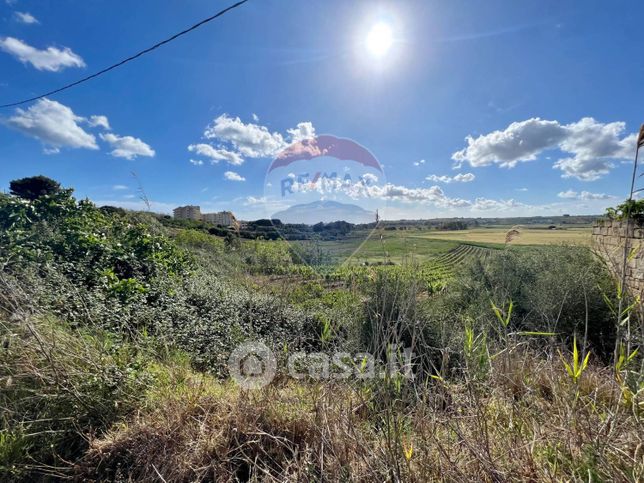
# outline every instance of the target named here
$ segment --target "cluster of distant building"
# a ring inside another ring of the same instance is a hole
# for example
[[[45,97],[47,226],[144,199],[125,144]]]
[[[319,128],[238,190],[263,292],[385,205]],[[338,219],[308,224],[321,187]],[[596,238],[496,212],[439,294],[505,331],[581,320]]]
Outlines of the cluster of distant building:
[[[175,219],[185,219],[208,222],[216,225],[227,226],[235,226],[239,223],[231,211],[225,211],[210,213],[201,213],[200,206],[192,205],[188,205],[175,208],[173,211],[173,215]]]

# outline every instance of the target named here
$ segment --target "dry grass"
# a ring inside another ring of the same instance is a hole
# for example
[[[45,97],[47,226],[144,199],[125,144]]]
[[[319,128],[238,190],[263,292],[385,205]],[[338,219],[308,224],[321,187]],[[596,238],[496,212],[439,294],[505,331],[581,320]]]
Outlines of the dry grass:
[[[345,389],[291,384],[272,386],[260,392],[244,392],[229,384],[220,384],[202,375],[181,383],[182,390],[172,389],[156,401],[153,408],[91,443],[91,448],[78,470],[83,479],[105,479],[118,478],[137,481],[230,481],[266,480],[275,481],[306,481],[310,478],[341,479],[348,471],[366,480],[372,477],[362,467],[362,459],[368,456],[352,439],[338,439],[340,435],[347,436],[360,421],[354,410],[359,407]]]
[[[84,481],[365,481],[641,481],[644,476],[644,427],[636,407],[625,405],[611,369],[591,365],[574,384],[558,359],[516,347],[505,357],[496,359],[483,371],[464,371],[445,380],[409,381],[397,387],[388,380],[331,382],[297,381],[282,378],[260,391],[241,391],[234,385],[191,370],[188,358],[175,357],[147,365],[148,385],[135,384],[119,396],[96,385],[114,371],[115,355],[108,356],[96,339],[79,338],[71,333],[32,324],[19,340],[15,338],[9,345],[18,357],[4,360],[13,373],[12,387],[26,378],[34,382],[33,392],[19,393],[2,389],[3,408],[12,407],[16,417],[29,406],[33,418],[59,418],[53,429],[69,435],[62,443],[67,445],[75,427],[77,444],[87,441],[87,449],[77,462],[58,460],[56,469],[32,462],[27,473],[72,478]],[[116,420],[108,431],[96,431],[100,422]],[[94,416],[73,405],[78,399]],[[135,387],[142,389],[137,398],[130,398]],[[59,426],[71,418],[79,424]],[[128,401],[129,410],[114,410]],[[89,386],[81,385],[83,380],[97,380]],[[94,368],[91,361],[102,361]]]
[[[520,236],[513,238],[512,244],[525,245],[564,244],[571,244],[590,245],[591,241],[591,228],[572,228],[561,230],[555,230],[528,228],[520,228]],[[414,235],[419,237],[441,240],[448,240],[485,243],[493,243],[502,244],[506,242],[507,228],[476,228],[478,229],[447,231],[435,231],[427,232],[421,235]]]
[[[644,476],[644,439],[641,422],[620,402],[619,389],[606,369],[590,368],[577,386],[568,380],[558,362],[535,361],[532,354],[514,355],[509,372],[494,366],[485,381],[438,382],[422,388],[409,385],[392,398],[382,383],[356,386],[282,381],[257,392],[241,392],[230,384],[221,384],[201,376],[171,375],[165,388],[154,393],[151,407],[104,437],[91,441],[91,448],[78,472],[83,479],[119,478],[130,481],[295,481],[588,481],[640,481]]]

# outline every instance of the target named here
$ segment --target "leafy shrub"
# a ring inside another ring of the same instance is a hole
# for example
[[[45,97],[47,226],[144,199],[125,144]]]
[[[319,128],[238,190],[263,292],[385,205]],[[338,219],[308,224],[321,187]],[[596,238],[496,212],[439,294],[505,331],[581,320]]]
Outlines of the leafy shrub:
[[[463,266],[447,293],[437,301],[435,308],[444,317],[451,317],[457,320],[472,320],[477,327],[494,327],[498,325],[490,308],[492,303],[501,308],[512,300],[514,308],[509,330],[555,332],[562,339],[572,339],[573,334],[579,334],[581,339],[587,332],[588,340],[600,353],[608,354],[612,348],[614,335],[614,319],[603,297],[614,292],[613,282],[606,268],[588,248],[575,246],[544,246],[512,249],[495,252],[486,259],[475,259]]]
[[[626,200],[615,208],[611,207],[606,209],[606,214],[610,219],[623,220],[629,217],[639,220],[644,219],[644,199],[637,200]]]
[[[287,274],[289,266],[293,264],[289,243],[281,241],[270,242],[259,240],[253,240],[242,244],[241,249],[241,257],[251,273],[274,274]]]
[[[32,200],[0,195],[0,258],[8,260],[7,267],[18,269],[21,265],[31,263],[43,264],[54,263],[66,271],[70,277],[80,283],[91,286],[99,282],[106,270],[111,270],[116,277],[126,279],[135,278],[144,283],[161,274],[167,275],[184,274],[188,266],[188,258],[166,238],[153,233],[149,225],[117,215],[107,214],[98,209],[88,201],[77,202],[71,195],[71,190],[63,190]]]
[[[172,299],[164,309],[164,313],[157,316],[155,332],[191,354],[196,365],[200,368],[223,374],[228,356],[233,348],[247,339],[261,340],[279,352],[285,346],[293,350],[315,347],[319,341],[319,322],[311,312],[290,307],[274,297],[223,281],[217,275],[205,270],[200,270],[181,287],[177,287]]]
[[[215,236],[204,233],[200,231],[189,229],[183,229],[176,232],[175,239],[176,243],[181,246],[196,249],[206,250],[214,254],[221,255],[224,251],[224,242]]]

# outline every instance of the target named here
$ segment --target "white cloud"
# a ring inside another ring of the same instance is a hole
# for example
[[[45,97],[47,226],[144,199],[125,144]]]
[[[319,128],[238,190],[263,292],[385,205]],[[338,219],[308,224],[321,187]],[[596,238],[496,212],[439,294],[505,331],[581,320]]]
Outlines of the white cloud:
[[[275,155],[287,145],[282,135],[276,132],[272,133],[265,127],[257,124],[250,123],[246,124],[241,121],[239,117],[233,118],[224,113],[215,119],[212,124],[205,129],[204,136],[208,139],[215,139],[221,142],[229,143],[243,156],[252,158],[269,157]]]
[[[38,24],[39,22],[34,16],[27,12],[15,12],[15,17],[16,21],[17,21],[24,24]]]
[[[188,145],[188,150],[210,158],[213,163],[224,160],[233,165],[242,165],[245,158],[262,158],[273,157],[292,143],[315,137],[315,129],[311,122],[299,122],[295,128],[287,129],[285,136],[277,132],[270,132],[267,127],[256,124],[259,118],[253,114],[254,123],[243,123],[239,117],[231,117],[226,114],[222,114],[206,127],[203,135],[205,139],[212,140],[214,144],[200,143]]]
[[[457,175],[452,178],[456,182],[470,182],[474,180],[476,176],[472,173],[463,173]]]
[[[189,162],[194,165],[197,166],[201,166],[205,163],[201,160],[190,159]]]
[[[345,179],[321,177],[314,182],[294,182],[289,188],[295,193],[305,193],[316,192],[322,195],[342,193],[352,199],[378,199],[411,203],[431,203],[443,207],[463,207],[471,205],[469,201],[461,199],[447,197],[439,186],[432,186],[428,188],[411,188],[389,183],[382,185],[378,185],[359,180],[354,182]]]
[[[43,144],[45,154],[55,154],[65,147],[69,148],[98,150],[99,148],[94,135],[84,129],[81,124],[110,130],[108,118],[103,115],[93,115],[88,118],[76,115],[71,108],[60,103],[45,98],[37,101],[27,109],[16,109],[14,115],[5,119],[0,118],[1,123],[38,140]],[[151,157],[155,155],[154,150],[140,139],[129,136],[121,136],[111,133],[102,133],[100,138],[111,145],[113,156],[133,159],[139,156]]]
[[[614,196],[603,193],[593,193],[586,191],[582,191],[580,194],[579,198],[582,200],[600,200],[613,199],[616,197]]]
[[[127,190],[128,188],[128,186],[124,185],[115,185],[111,188],[116,191],[120,191]]]
[[[109,123],[109,122],[107,117],[103,115],[91,115],[88,121],[88,124],[92,127],[101,127],[104,129],[109,130],[111,129]]]
[[[288,208],[292,204],[288,200],[265,196],[260,197],[256,196],[247,196],[233,199],[230,203],[223,204],[219,209],[226,209],[226,207],[231,205],[235,206],[235,214],[241,219],[251,219],[268,218],[272,217],[274,213]]]
[[[140,139],[130,136],[121,136],[111,133],[106,133],[104,134],[100,134],[101,139],[108,143],[113,149],[110,154],[113,156],[132,160],[139,156],[150,157],[155,156],[155,151],[147,144]]]
[[[567,126],[569,134],[560,146],[562,151],[572,153],[572,157],[560,159],[553,166],[563,171],[562,177],[567,178],[572,177],[587,181],[595,180],[609,173],[613,166],[612,159],[629,160],[634,154],[636,135],[632,134],[620,139],[625,129],[625,122],[615,122],[607,124],[601,124],[591,118],[586,118]]]
[[[452,158],[460,167],[465,161],[474,167],[488,166],[494,164],[509,168],[515,167],[518,163],[535,160],[543,151],[557,149],[572,156],[557,160],[554,167],[563,171],[562,177],[572,177],[587,181],[595,180],[607,174],[613,166],[612,159],[630,159],[634,145],[634,135],[622,137],[626,126],[624,122],[601,123],[592,118],[584,118],[571,124],[562,124],[558,122],[534,118],[524,121],[511,123],[504,131],[497,131],[475,138],[469,135],[466,139],[469,146],[452,154]]]
[[[253,113],[252,116],[253,121],[255,122],[259,122],[259,116],[255,113]]]
[[[213,147],[207,144],[193,144],[188,146],[188,152],[194,152],[197,154],[213,158],[213,151],[215,151]],[[217,161],[219,160],[217,157]]]
[[[213,157],[213,160],[217,159],[224,160],[232,165],[238,166],[243,164],[244,160],[238,153],[230,151],[223,149],[214,150],[214,155],[218,157]]]
[[[365,187],[365,191],[369,197],[373,197],[378,198],[395,201],[410,202],[431,203],[443,207],[465,207],[471,204],[468,200],[447,197],[443,191],[439,186],[434,186],[427,188],[411,188],[388,183],[383,186],[375,186]]]
[[[445,175],[440,176],[432,174],[432,175],[426,177],[425,179],[429,181],[436,182],[444,183],[461,182],[466,183],[471,182],[475,179],[475,175],[472,173],[461,173],[452,177]]]
[[[232,181],[237,181],[241,182],[246,180],[244,177],[237,173],[232,171],[226,171],[224,174],[225,179]]]
[[[295,183],[290,187],[295,192],[303,193],[312,192],[317,192],[324,195],[341,192],[352,199],[379,199],[394,203],[398,202],[410,205],[432,206],[447,210],[446,213],[454,209],[466,209],[473,212],[484,211],[498,213],[514,213],[520,210],[524,212],[546,208],[524,204],[513,199],[501,200],[478,198],[472,200],[448,197],[440,186],[432,186],[428,188],[413,188],[389,183],[382,185],[371,185],[360,182],[353,182],[335,178],[320,178],[315,182]]]
[[[565,135],[561,125],[556,121],[548,121],[535,118],[525,121],[512,123],[503,131],[495,131],[486,135],[482,135],[477,138],[466,136],[468,146],[452,155],[452,159],[459,163],[466,161],[473,167],[487,166],[493,164],[498,164],[503,167],[514,167],[518,162],[534,160],[539,153],[545,149],[555,146],[562,141]]]
[[[245,205],[259,205],[267,203],[267,198],[265,197],[261,197],[247,196],[244,202]]]
[[[86,67],[83,59],[66,46],[62,50],[51,46],[44,50],[38,49],[27,44],[21,40],[11,37],[0,38],[0,50],[12,55],[25,64],[28,63],[38,70],[42,70],[56,72],[68,67]]]
[[[515,191],[522,192],[527,192],[528,190],[528,188],[524,187],[520,187],[522,188],[516,188]]]
[[[518,202],[512,199],[506,200],[497,200],[482,198],[476,198],[474,203],[472,205],[472,209],[478,211],[488,211],[490,210],[503,211],[529,206]]]
[[[217,149],[208,144],[202,143],[198,144],[193,144],[187,147],[189,151],[210,158],[211,163],[215,164],[223,160],[232,165],[241,165],[244,161],[243,157],[238,153],[224,149]]]
[[[429,188],[410,188],[403,186],[395,185],[388,183],[382,186],[365,187],[367,193],[373,197],[404,201],[439,201],[445,198],[444,193],[441,188],[437,186],[433,186]]]
[[[552,167],[563,171],[562,178],[575,178],[584,181],[594,181],[608,174],[615,165],[606,159],[597,158],[591,159],[586,159],[573,157],[559,159]]]
[[[372,173],[365,173],[365,174],[361,176],[361,177],[363,181],[364,182],[368,184],[374,184],[378,182],[378,176]]]
[[[452,181],[452,178],[448,176],[444,175],[440,176],[432,174],[433,175],[430,175],[425,178],[426,180],[434,182],[449,183]]]
[[[62,147],[93,149],[98,149],[95,137],[83,129],[78,123],[87,121],[82,117],[78,116],[68,107],[55,101],[47,99],[40,99],[26,110],[16,109],[15,114],[7,119],[3,120],[4,124],[17,130],[42,142],[49,153],[56,152]]]
[[[288,133],[292,143],[297,142],[315,137],[315,129],[311,122],[302,122],[297,124],[296,128],[291,129],[287,129],[287,133]]]
[[[422,159],[413,163],[414,166],[419,166],[425,164],[425,159]]]
[[[601,193],[594,193],[586,191],[582,191],[579,193],[573,190],[569,190],[558,193],[558,197],[565,199],[582,200],[586,201],[591,200],[603,200],[615,198],[615,197],[607,194]]]
[[[569,199],[575,199],[578,197],[578,193],[576,191],[572,190],[569,190],[558,193],[558,197],[560,198]]]

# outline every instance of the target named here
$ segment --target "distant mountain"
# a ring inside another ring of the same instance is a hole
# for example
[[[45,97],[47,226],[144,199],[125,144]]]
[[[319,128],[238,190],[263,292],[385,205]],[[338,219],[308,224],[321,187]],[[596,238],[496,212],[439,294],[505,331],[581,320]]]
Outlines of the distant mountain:
[[[305,224],[312,225],[321,222],[328,223],[338,221],[344,221],[355,224],[371,223],[375,221],[375,212],[366,210],[356,205],[342,203],[334,201],[316,201],[311,203],[292,206],[285,210],[275,213],[271,218],[280,220],[284,223],[295,224]]]

